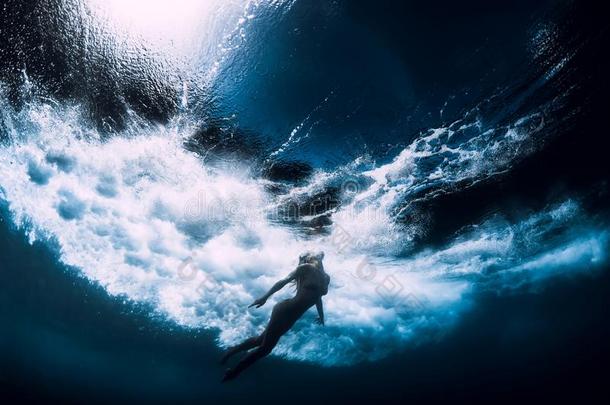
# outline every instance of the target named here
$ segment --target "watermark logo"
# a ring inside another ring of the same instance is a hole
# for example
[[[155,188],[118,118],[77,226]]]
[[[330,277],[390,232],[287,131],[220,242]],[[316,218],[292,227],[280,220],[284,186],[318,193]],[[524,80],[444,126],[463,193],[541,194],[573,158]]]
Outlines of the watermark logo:
[[[411,310],[419,311],[425,309],[425,299],[421,299],[415,294],[407,290],[403,284],[395,274],[388,274],[382,275],[375,264],[365,256],[353,270],[345,270],[351,277],[362,282],[373,283],[375,286],[375,291],[385,305]],[[357,245],[351,234],[343,227],[339,224],[335,224],[335,231],[330,240],[331,244],[336,248],[338,253],[344,253],[348,248]]]
[[[201,295],[218,292],[220,285],[218,281],[210,274],[203,271],[195,264],[195,260],[193,256],[189,256],[181,262],[177,269],[177,275],[179,280],[185,283],[197,283],[196,292]]]

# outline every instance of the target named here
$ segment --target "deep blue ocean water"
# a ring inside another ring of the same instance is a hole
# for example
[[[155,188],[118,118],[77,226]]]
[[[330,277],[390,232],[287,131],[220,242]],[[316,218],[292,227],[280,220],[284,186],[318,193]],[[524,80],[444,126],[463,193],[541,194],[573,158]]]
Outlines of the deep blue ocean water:
[[[85,0],[6,1],[0,11],[0,386],[6,398],[69,401],[143,400],[164,402],[313,401],[325,402],[500,399],[535,401],[555,398],[587,399],[603,391],[608,350],[608,199],[605,139],[606,118],[608,25],[598,7],[580,2],[442,2],[288,1],[268,2],[152,3]],[[249,313],[244,306],[292,267],[300,251],[324,248],[333,284],[326,300],[327,326],[321,331],[307,314],[271,355],[231,384],[221,385],[221,349],[261,329],[271,308]],[[197,271],[193,279],[183,277],[184,265]]]

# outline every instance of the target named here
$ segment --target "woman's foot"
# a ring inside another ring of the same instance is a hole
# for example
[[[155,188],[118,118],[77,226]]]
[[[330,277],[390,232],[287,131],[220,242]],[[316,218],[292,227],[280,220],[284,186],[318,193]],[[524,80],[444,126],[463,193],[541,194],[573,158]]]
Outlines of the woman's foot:
[[[238,376],[238,372],[234,369],[231,368],[227,369],[223,378],[221,382],[223,382],[223,383],[231,380]]]

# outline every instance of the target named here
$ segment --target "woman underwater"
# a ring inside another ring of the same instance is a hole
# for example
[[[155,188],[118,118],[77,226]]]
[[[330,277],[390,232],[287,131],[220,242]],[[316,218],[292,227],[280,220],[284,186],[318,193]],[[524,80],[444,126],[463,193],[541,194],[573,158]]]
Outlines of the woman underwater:
[[[262,334],[248,339],[240,344],[229,349],[223,357],[221,363],[225,364],[230,357],[240,352],[252,349],[235,367],[227,370],[222,382],[233,379],[245,369],[261,358],[269,354],[278,342],[281,336],[285,334],[306,311],[315,304],[318,312],[318,323],[324,326],[324,317],[322,297],[327,294],[330,278],[324,270],[322,262],[324,256],[323,252],[315,253],[307,252],[300,255],[298,267],[284,279],[279,281],[262,297],[249,306],[259,308],[275,293],[291,282],[296,282],[296,295],[292,298],[280,302],[274,306],[269,323]]]

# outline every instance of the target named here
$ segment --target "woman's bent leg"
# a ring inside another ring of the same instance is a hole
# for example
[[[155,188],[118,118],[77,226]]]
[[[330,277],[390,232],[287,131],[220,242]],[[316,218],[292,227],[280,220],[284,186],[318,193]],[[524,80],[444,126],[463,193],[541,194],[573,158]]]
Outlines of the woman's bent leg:
[[[274,308],[269,322],[265,331],[262,335],[262,341],[257,348],[246,355],[233,369],[228,369],[222,381],[231,380],[255,362],[269,354],[276,345],[283,334],[285,334],[294,324],[308,307],[296,299],[290,299],[278,303]]]
[[[240,352],[249,350],[253,348],[261,345],[263,341],[263,333],[261,335],[254,337],[248,339],[238,345],[234,346],[227,350],[221,360],[221,364],[225,364],[229,359],[231,357],[236,354]]]
[[[276,335],[267,331],[262,335],[264,335],[262,343],[256,349],[249,353],[232,369],[227,370],[222,382],[233,379],[239,375],[244,370],[250,366],[255,362],[271,353],[272,350],[278,342],[281,335]]]

